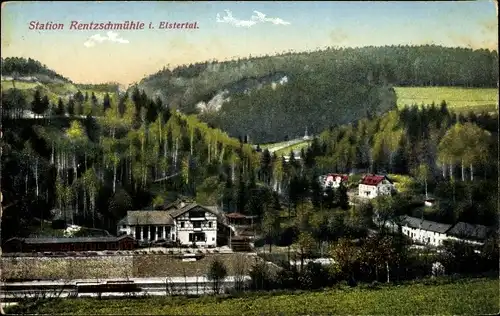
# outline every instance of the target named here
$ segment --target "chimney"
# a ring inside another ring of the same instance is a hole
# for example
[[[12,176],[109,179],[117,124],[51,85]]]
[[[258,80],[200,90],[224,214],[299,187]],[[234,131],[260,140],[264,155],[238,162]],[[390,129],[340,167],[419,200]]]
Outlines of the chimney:
[[[180,204],[180,208],[181,208],[185,207],[186,203],[183,201],[182,200]]]

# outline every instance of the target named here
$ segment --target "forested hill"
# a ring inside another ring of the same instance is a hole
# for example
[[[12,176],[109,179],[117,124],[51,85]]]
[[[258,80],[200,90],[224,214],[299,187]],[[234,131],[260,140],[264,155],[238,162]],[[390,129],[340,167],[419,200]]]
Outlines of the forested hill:
[[[277,141],[286,136],[292,137],[303,134],[306,126],[311,133],[317,133],[330,126],[351,122],[370,114],[374,115],[392,109],[395,105],[395,96],[390,86],[450,86],[473,87],[496,87],[498,75],[498,55],[496,51],[453,48],[427,45],[423,46],[398,46],[328,49],[320,51],[299,53],[288,53],[272,56],[248,58],[222,62],[213,61],[181,66],[172,70],[164,69],[142,80],[138,85],[150,96],[161,97],[164,102],[187,113],[203,112],[202,119],[228,132],[231,136],[248,135],[255,142]]]
[[[14,235],[25,236],[33,232],[33,218],[62,219],[68,222],[84,226],[105,228],[114,231],[116,223],[131,209],[151,209],[152,205],[159,206],[177,194],[193,196],[208,205],[218,204],[205,197],[210,192],[224,189],[224,182],[251,181],[258,161],[257,153],[248,145],[229,137],[222,131],[210,128],[194,117],[171,111],[158,100],[149,99],[144,93],[137,92],[130,95],[105,94],[104,98],[76,96],[68,101],[59,100],[42,107],[45,111],[36,111],[38,118],[24,118],[17,116],[2,116],[2,188],[3,200],[2,237],[6,239]],[[31,106],[34,110],[41,108],[40,103],[50,102],[42,91],[26,99],[16,87],[2,92],[2,105],[16,113]],[[88,114],[81,112],[89,108]]]
[[[20,78],[27,78],[35,77],[36,81],[45,82],[52,82],[56,81],[70,83],[72,81],[64,77],[53,70],[50,69],[45,65],[36,60],[17,57],[9,57],[7,58],[1,58],[1,71],[2,77],[10,77],[15,79]]]

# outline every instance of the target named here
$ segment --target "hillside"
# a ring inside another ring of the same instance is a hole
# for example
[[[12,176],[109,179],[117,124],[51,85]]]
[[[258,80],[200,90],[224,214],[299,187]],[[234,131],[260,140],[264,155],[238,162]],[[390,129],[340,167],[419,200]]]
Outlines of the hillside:
[[[37,90],[43,95],[47,96],[51,104],[55,106],[60,98],[64,101],[68,101],[80,91],[83,95],[87,94],[90,95],[94,94],[99,100],[103,100],[105,93],[116,93],[119,89],[118,84],[114,83],[96,84],[98,85],[86,84],[77,84],[66,78],[39,62],[30,58],[26,59],[24,58],[10,57],[1,59],[1,90],[6,93],[7,91],[15,88],[20,91],[25,99],[31,99]]]
[[[371,288],[338,288],[315,292],[263,294],[259,293],[245,293],[245,297],[231,297],[224,299],[217,297],[188,298],[184,297],[151,297],[131,300],[61,299],[40,304],[24,311],[25,313],[54,314],[71,313],[76,315],[89,313],[104,314],[141,313],[146,310],[153,315],[236,315],[298,315],[331,314],[411,315],[424,314],[455,315],[490,314],[498,311],[498,281],[489,279],[469,279],[447,284],[406,284],[395,286],[382,286],[376,285]],[[22,309],[14,308],[8,312],[21,313]]]
[[[303,134],[306,126],[313,135],[331,126],[352,122],[368,115],[375,115],[386,112],[396,107],[396,96],[391,86],[409,86],[496,87],[498,75],[498,55],[496,51],[449,48],[428,45],[411,47],[407,46],[373,47],[330,49],[315,52],[293,53],[221,62],[214,61],[181,66],[174,69],[164,69],[142,80],[138,85],[147,95],[161,98],[163,102],[186,113],[201,113],[201,119],[228,132],[233,137],[248,135],[253,143],[260,143],[281,141],[286,137],[292,138]]]
[[[89,227],[97,227],[115,231],[116,223],[131,208],[139,209],[162,205],[167,196],[188,195],[210,203],[211,196],[204,195],[204,189],[220,198],[219,190],[213,187],[202,188],[206,178],[214,180],[208,183],[216,185],[238,180],[245,184],[253,178],[257,156],[251,147],[200,121],[195,117],[172,111],[158,100],[153,100],[138,91],[130,95],[121,93],[112,84],[92,85],[79,85],[52,74],[53,81],[39,81],[36,73],[51,73],[44,68],[35,73],[17,72],[17,77],[2,81],[2,150],[2,192],[3,196],[2,237],[6,239],[12,236],[26,236],[30,234],[34,218],[57,220],[62,219],[67,222]],[[230,200],[234,196],[233,192],[228,192],[223,196]],[[19,80],[28,76],[33,80],[28,82]],[[25,115],[26,111],[36,115]]]

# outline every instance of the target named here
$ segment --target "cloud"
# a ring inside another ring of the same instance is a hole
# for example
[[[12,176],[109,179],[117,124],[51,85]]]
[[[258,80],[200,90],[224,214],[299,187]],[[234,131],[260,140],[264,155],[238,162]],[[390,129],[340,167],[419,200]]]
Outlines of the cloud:
[[[227,23],[237,27],[246,27],[248,28],[255,25],[259,23],[265,23],[269,22],[276,25],[287,25],[292,24],[280,18],[271,18],[267,17],[264,13],[257,11],[253,11],[255,14],[251,16],[250,20],[243,20],[235,18],[230,10],[224,10],[226,15],[221,17],[221,16],[218,12],[216,16],[216,21],[219,23]]]
[[[270,22],[276,25],[289,25],[292,23],[283,20],[280,18],[268,18],[264,13],[257,11],[252,11],[256,14],[254,16],[253,14],[251,18],[253,21],[262,22]]]
[[[92,47],[96,45],[97,43],[101,43],[105,41],[127,44],[130,42],[120,37],[118,37],[118,33],[112,31],[108,31],[105,37],[100,34],[96,34],[88,38],[86,42],[84,44],[85,47]]]

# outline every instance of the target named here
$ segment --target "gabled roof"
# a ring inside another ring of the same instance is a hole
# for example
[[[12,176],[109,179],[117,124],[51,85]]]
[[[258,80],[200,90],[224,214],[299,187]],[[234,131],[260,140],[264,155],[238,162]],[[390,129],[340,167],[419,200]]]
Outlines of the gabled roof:
[[[413,217],[407,216],[402,216],[401,218],[401,222],[403,226],[407,226],[413,228],[419,228],[423,230],[440,233],[444,234],[445,233],[452,227],[452,225],[435,222]]]
[[[481,225],[476,225],[463,222],[459,222],[453,226],[448,232],[449,235],[454,236],[460,238],[465,238],[477,240],[482,240],[486,239],[490,230],[487,226]]]
[[[250,219],[258,217],[256,216],[251,216],[242,214],[237,212],[232,212],[234,213],[230,213],[226,214],[226,217],[232,219]]]
[[[190,203],[192,204],[188,204],[181,208],[176,209],[172,209],[172,210],[168,212],[172,218],[176,218],[192,209],[198,206],[201,207],[202,207],[195,203]],[[203,208],[207,209],[204,207],[203,207]]]
[[[139,210],[141,211],[128,211],[126,217],[119,221],[118,225],[173,225],[173,219],[170,212],[164,211],[149,211],[143,210],[145,211]]]
[[[378,175],[365,175],[361,181],[361,184],[373,186],[375,186],[377,185],[384,180],[386,180],[392,183],[386,176]]]
[[[224,222],[224,215],[219,211],[217,207],[202,206],[196,203],[191,203],[181,207],[179,206],[181,205],[173,206],[168,210],[161,211],[150,211],[146,210],[142,211],[128,211],[127,216],[118,222],[118,225],[174,225],[174,220],[178,217],[187,212],[197,207],[199,207],[217,216],[219,222]]]

